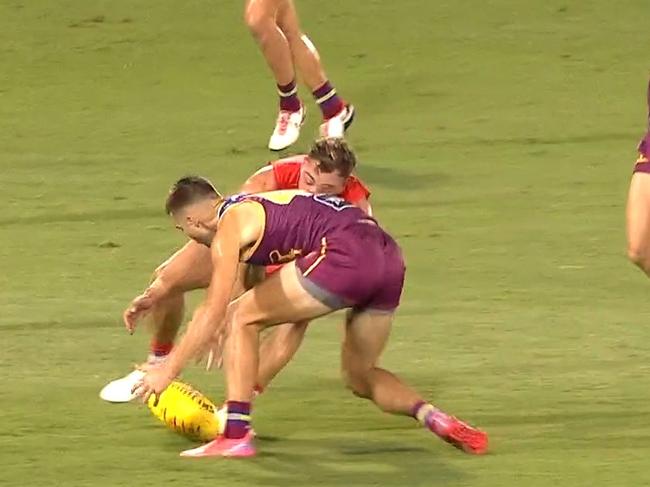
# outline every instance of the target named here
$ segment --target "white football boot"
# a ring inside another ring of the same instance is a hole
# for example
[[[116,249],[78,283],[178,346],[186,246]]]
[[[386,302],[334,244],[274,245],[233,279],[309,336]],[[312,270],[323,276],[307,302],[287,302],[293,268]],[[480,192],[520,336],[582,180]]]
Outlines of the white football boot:
[[[107,402],[118,403],[123,403],[130,402],[138,396],[131,392],[135,385],[145,376],[145,372],[136,365],[136,369],[123,377],[109,382],[100,392],[99,397]],[[155,365],[164,361],[166,356],[157,357],[153,355],[149,355],[144,365]]]
[[[343,109],[338,114],[321,124],[319,132],[321,137],[328,138],[342,138],[347,130],[354,120],[355,112],[355,107],[352,105],[345,105]]]
[[[306,113],[305,105],[301,105],[300,110],[296,112],[282,111],[279,112],[274,130],[269,140],[268,148],[273,151],[279,151],[287,148],[295,143],[299,139],[300,131],[305,119]]]
[[[131,401],[137,397],[132,391],[136,384],[142,380],[145,375],[145,372],[137,369],[121,378],[117,379],[110,382],[101,390],[99,395],[102,400],[113,403],[126,403]]]

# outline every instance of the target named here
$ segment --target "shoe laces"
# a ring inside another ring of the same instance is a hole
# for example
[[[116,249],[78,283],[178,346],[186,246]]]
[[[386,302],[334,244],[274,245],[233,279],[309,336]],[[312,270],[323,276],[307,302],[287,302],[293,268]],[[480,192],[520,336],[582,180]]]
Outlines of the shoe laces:
[[[284,111],[280,111],[277,122],[278,130],[278,131],[280,135],[284,135],[286,132],[290,121],[291,113],[292,112]]]

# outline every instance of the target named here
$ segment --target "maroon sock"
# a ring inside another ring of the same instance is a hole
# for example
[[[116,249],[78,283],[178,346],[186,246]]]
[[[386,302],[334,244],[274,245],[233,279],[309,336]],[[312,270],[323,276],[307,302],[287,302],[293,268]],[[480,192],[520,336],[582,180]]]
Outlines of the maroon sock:
[[[288,84],[284,85],[277,85],[278,91],[280,98],[280,110],[284,111],[295,112],[299,111],[301,107],[300,100],[297,93],[297,88],[295,79]]]
[[[324,120],[328,120],[338,114],[345,107],[343,100],[338,96],[334,87],[327,80],[323,85],[314,91],[313,95],[322,112]]]
[[[247,402],[227,401],[227,419],[224,434],[225,437],[231,439],[239,439],[244,437],[248,432],[250,428],[250,419],[251,403]]]
[[[424,401],[419,401],[411,408],[411,415],[422,424],[438,435],[444,435],[448,428],[449,422],[452,418],[448,415],[431,404]]]

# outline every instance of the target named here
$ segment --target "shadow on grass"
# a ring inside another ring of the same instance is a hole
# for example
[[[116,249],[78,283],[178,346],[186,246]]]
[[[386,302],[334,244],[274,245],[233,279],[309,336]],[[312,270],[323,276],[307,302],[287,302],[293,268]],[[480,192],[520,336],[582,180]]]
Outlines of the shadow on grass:
[[[261,456],[254,462],[259,467],[252,475],[254,481],[262,485],[285,487],[288,481],[297,485],[311,485],[315,484],[400,486],[409,485],[456,485],[466,479],[466,474],[449,466],[438,456],[436,451],[420,446],[402,444],[400,440],[388,442],[380,440],[370,440],[361,438],[352,440],[348,437],[337,438],[288,440],[270,444],[262,438],[259,443]]]

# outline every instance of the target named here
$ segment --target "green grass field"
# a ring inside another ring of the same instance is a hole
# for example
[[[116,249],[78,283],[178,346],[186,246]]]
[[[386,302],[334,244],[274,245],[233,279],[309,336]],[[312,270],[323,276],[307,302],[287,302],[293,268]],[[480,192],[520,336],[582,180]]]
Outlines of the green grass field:
[[[143,406],[103,404],[96,395],[103,384],[143,358],[148,334],[126,335],[119,316],[126,303],[145,285],[153,268],[183,241],[163,216],[162,199],[172,180],[185,173],[204,173],[229,192],[271,156],[265,149],[275,110],[274,85],[241,19],[242,1],[157,1],[3,0],[0,4],[0,316],[0,394],[0,486],[133,486],[176,485],[457,487],[634,486],[650,485],[648,359],[647,297],[650,283],[625,260],[623,208],[636,143],[644,127],[647,66],[647,0],[541,1],[297,0],[304,26],[319,47],[329,73],[343,95],[357,105],[360,115],[349,136],[361,159],[360,174],[372,185],[377,216],[404,246],[409,266],[406,295],[385,362],[441,406],[488,429],[493,452],[484,458],[468,457],[432,438],[405,419],[385,416],[344,391],[338,378],[338,317],[315,323],[297,359],[255,405],[261,457],[249,462],[186,461],[176,455],[191,444],[161,427]],[[185,376],[216,400],[222,398],[223,381],[196,368]],[[297,150],[306,148],[318,124],[312,104],[311,117]]]

